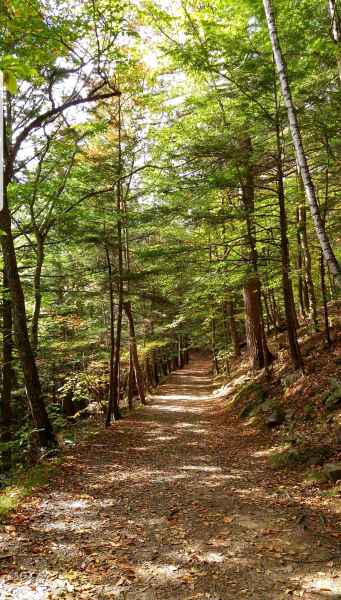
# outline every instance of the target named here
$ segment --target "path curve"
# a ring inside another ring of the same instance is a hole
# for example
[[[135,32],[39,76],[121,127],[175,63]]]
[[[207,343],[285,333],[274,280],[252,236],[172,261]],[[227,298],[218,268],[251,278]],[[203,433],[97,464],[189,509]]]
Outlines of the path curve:
[[[209,598],[213,600],[236,599],[261,600],[293,597],[310,598],[338,598],[341,593],[335,538],[325,533],[321,536],[320,516],[312,506],[303,505],[283,488],[281,476],[269,472],[261,438],[234,422],[228,425],[215,415],[213,408],[217,401],[207,361],[198,360],[170,375],[152,398],[151,405],[116,423],[108,430],[102,429],[93,439],[68,452],[60,475],[51,485],[24,503],[20,510],[21,520],[15,516],[2,532],[2,552],[17,555],[16,564],[3,563],[0,599],[43,600],[56,598],[97,599],[113,598],[141,600]],[[299,520],[304,507],[306,526]]]

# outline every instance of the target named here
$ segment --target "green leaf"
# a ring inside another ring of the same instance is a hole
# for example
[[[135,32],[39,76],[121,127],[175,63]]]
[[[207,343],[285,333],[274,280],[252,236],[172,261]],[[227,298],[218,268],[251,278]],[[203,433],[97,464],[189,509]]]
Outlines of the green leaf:
[[[4,74],[4,84],[6,88],[11,94],[15,95],[17,91],[17,86],[16,79],[13,74],[13,73],[9,71],[5,71]]]

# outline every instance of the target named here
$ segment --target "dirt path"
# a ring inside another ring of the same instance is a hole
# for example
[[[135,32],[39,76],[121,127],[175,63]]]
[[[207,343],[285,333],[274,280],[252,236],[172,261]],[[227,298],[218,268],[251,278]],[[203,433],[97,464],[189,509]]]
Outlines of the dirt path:
[[[207,598],[214,600],[243,598],[259,600],[295,597],[318,599],[341,598],[341,577],[338,539],[332,532],[338,516],[326,508],[324,517],[311,498],[305,498],[299,486],[289,487],[281,474],[272,474],[265,459],[266,441],[239,425],[221,423],[212,409],[216,401],[207,363],[196,361],[183,370],[172,374],[153,397],[151,405],[98,434],[93,440],[67,453],[59,478],[24,504],[19,513],[2,532],[2,549],[0,598],[45,600],[55,598],[98,599],[113,598],[141,600]],[[16,566],[5,561],[16,554]]]

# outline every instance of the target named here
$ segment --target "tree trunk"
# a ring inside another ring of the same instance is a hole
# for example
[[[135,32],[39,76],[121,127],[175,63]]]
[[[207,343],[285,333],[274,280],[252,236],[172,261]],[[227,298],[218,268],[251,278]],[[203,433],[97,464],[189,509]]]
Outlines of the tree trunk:
[[[41,446],[47,447],[55,444],[55,438],[42,396],[39,377],[31,344],[29,338],[27,326],[26,311],[23,291],[19,275],[11,228],[11,221],[5,193],[5,199],[4,208],[0,213],[0,228],[3,233],[1,236],[1,242],[8,285],[10,292],[13,314],[13,324],[15,340],[23,371],[28,402],[34,425]]]
[[[117,183],[116,204],[117,229],[118,275],[118,310],[116,326],[115,347],[115,358],[112,375],[112,388],[109,397],[106,419],[106,427],[110,425],[113,416],[116,421],[121,418],[119,409],[120,391],[120,364],[121,342],[122,327],[123,297],[124,293],[123,286],[123,251],[122,228],[122,183],[120,178]],[[121,176],[122,172],[122,126],[121,103],[121,98],[119,95],[118,100],[118,122],[117,126],[118,132],[118,175]]]
[[[247,136],[241,142],[241,152],[244,154],[242,163],[245,170],[246,174],[242,182],[242,197],[245,213],[245,219],[247,232],[249,273],[245,281],[243,293],[245,305],[246,336],[251,368],[260,368],[267,367],[273,358],[269,350],[267,345],[262,312],[261,293],[261,287],[258,272],[258,257],[256,245],[256,233],[254,219],[254,177],[253,168],[250,162],[252,147],[250,138]]]
[[[262,320],[260,298],[260,290],[259,281],[257,275],[253,274],[247,280],[244,284],[243,292],[245,311],[245,316],[246,338],[250,364],[252,369],[262,369],[265,365],[265,361],[263,345]]]
[[[287,111],[290,129],[295,149],[296,157],[304,185],[305,192],[317,235],[324,255],[325,260],[335,278],[337,285],[341,287],[341,268],[335,256],[323,224],[318,204],[316,192],[305,153],[300,129],[288,79],[281,48],[279,42],[273,9],[271,0],[263,0],[264,9],[267,21],[270,39],[279,77],[283,98]]]
[[[324,258],[321,250],[320,257],[320,271],[321,285],[321,289],[323,304],[323,313],[324,317],[325,333],[326,345],[330,348],[332,344],[331,339],[329,322],[328,305],[327,294],[325,282],[325,269]]]
[[[118,405],[115,407],[115,380],[114,376],[115,366],[115,322],[114,301],[114,297],[112,273],[112,268],[109,250],[107,243],[105,243],[105,251],[107,264],[108,274],[109,302],[110,326],[110,346],[109,369],[109,382],[108,401],[108,405],[115,415],[119,412]]]
[[[37,243],[36,254],[37,252],[36,264],[33,281],[34,297],[34,306],[31,324],[31,343],[33,352],[36,353],[38,348],[38,332],[39,322],[41,307],[41,301],[42,297],[41,290],[41,277],[42,269],[44,258],[44,239],[39,235],[37,238]]]
[[[290,352],[292,362],[295,369],[303,369],[303,361],[297,337],[296,326],[297,319],[296,314],[293,295],[292,284],[290,277],[290,262],[289,247],[287,233],[287,220],[285,206],[285,198],[281,160],[279,157],[278,166],[278,196],[280,212],[281,257],[282,282],[284,305],[285,311],[287,332]]]
[[[124,302],[124,309],[128,320],[129,326],[129,335],[130,339],[129,341],[132,353],[134,371],[135,379],[137,387],[140,400],[142,404],[146,404],[145,391],[144,387],[143,374],[140,365],[138,356],[136,339],[134,323],[130,302]]]
[[[216,324],[215,319],[216,318],[212,317],[211,322],[211,342],[213,361],[215,374],[219,374],[220,370],[219,365],[216,349]]]
[[[279,109],[277,95],[276,77],[274,73],[274,92],[276,112],[276,134],[277,156],[277,192],[279,205],[280,219],[281,259],[282,284],[287,332],[291,359],[295,370],[299,369],[303,370],[303,361],[297,337],[296,325],[297,320],[290,274],[291,270],[290,263],[289,243],[287,233],[287,219],[285,203],[284,177],[282,159],[282,147],[281,130],[279,116]]]
[[[299,218],[300,232],[302,243],[304,262],[306,288],[308,292],[309,300],[310,317],[314,323],[315,331],[318,331],[319,327],[318,328],[317,308],[315,291],[312,274],[312,270],[311,257],[307,233],[306,222],[306,211],[305,206],[299,206]]]
[[[13,372],[12,368],[13,354],[12,325],[12,311],[11,302],[9,296],[8,284],[5,271],[3,271],[3,294],[2,317],[3,343],[2,386],[0,419],[1,417],[1,443],[9,443],[11,440],[12,416],[11,397],[13,378]],[[2,452],[2,470],[6,472],[11,469],[11,452],[10,448],[5,448]]]
[[[133,410],[133,399],[135,394],[136,386],[135,376],[134,369],[132,351],[132,349],[130,345],[129,352],[129,368],[128,389],[128,406],[129,410]]]
[[[155,385],[157,386],[159,384],[159,380],[158,361],[157,352],[155,351],[153,351],[153,369]]]
[[[297,260],[296,260],[298,276],[298,293],[300,306],[300,310],[302,318],[306,318],[306,309],[307,307],[305,294],[303,274],[302,248],[299,220],[299,207],[296,210],[296,230],[297,252]]]
[[[341,24],[341,20],[340,16],[338,12],[337,4],[337,0],[328,0],[328,8],[331,21],[332,33],[332,38],[336,46],[336,56],[339,78],[341,84]]]

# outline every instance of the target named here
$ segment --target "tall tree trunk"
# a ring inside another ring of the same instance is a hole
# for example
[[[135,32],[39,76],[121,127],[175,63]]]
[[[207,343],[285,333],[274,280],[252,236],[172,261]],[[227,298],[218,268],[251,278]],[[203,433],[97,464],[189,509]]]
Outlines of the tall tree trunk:
[[[40,381],[32,347],[29,338],[27,326],[26,311],[23,291],[19,275],[11,227],[11,219],[7,203],[6,190],[5,186],[4,203],[4,208],[0,213],[0,222],[1,236],[1,243],[7,280],[11,298],[13,314],[13,325],[16,345],[23,371],[28,402],[34,426],[41,446],[47,447],[55,444],[55,438],[50,420],[42,397]]]
[[[262,296],[263,302],[264,308],[265,306],[266,320],[266,332],[268,336],[271,332],[271,326],[273,326],[272,318],[269,307],[267,293],[263,291]]]
[[[122,327],[123,305],[123,294],[122,283],[119,283],[118,300],[118,307],[116,325],[116,332],[114,348],[114,355],[115,357],[112,378],[112,393],[109,400],[106,422],[106,426],[110,425],[113,416],[115,421],[121,418],[119,407],[120,395],[120,363],[121,343]]]
[[[278,163],[278,196],[280,212],[281,257],[282,282],[284,303],[289,348],[292,362],[295,369],[303,369],[303,361],[297,337],[296,326],[297,321],[294,302],[291,278],[290,277],[290,262],[289,247],[287,233],[287,220],[285,206],[285,198],[282,167],[280,157]]]
[[[341,269],[334,253],[321,218],[315,187],[311,176],[307,159],[304,149],[301,133],[288,79],[285,65],[279,41],[272,4],[272,0],[263,0],[263,4],[268,26],[269,33],[280,82],[283,98],[286,106],[291,133],[295,149],[296,157],[304,185],[305,192],[317,235],[324,255],[325,260],[335,278],[337,285],[341,288]]]
[[[325,326],[324,331],[325,333],[326,345],[330,348],[332,344],[331,339],[329,322],[328,305],[327,294],[325,282],[325,268],[324,259],[322,251],[320,253],[320,271],[321,285],[321,289],[323,304],[324,326]]]
[[[1,424],[1,443],[9,443],[11,440],[12,416],[11,397],[13,377],[13,367],[12,369],[13,353],[12,326],[12,312],[11,301],[9,297],[8,283],[5,270],[3,273],[3,293],[2,316],[3,350],[2,379],[1,408],[0,414]],[[11,451],[9,447],[2,451],[2,467],[3,471],[8,471],[11,467]]]
[[[178,339],[178,368],[180,369],[184,366],[183,361],[182,342],[182,336],[180,335]]]
[[[307,292],[304,279],[303,278],[303,269],[302,250],[302,246],[300,230],[299,215],[299,207],[296,210],[296,231],[297,253],[297,258],[296,262],[298,275],[298,292],[300,307],[301,316],[304,318],[306,317],[307,302],[306,295]]]
[[[7,91],[7,114],[4,123],[4,132],[3,139],[4,145],[5,167],[3,186],[3,209],[0,213],[0,234],[4,265],[5,277],[10,294],[14,337],[23,373],[28,404],[39,444],[43,447],[48,447],[56,445],[56,440],[50,420],[48,416],[42,395],[40,381],[34,355],[28,333],[25,301],[17,263],[11,224],[11,216],[8,201],[7,190],[13,174],[14,158],[12,154],[12,109],[11,94]]]
[[[121,95],[118,99],[118,171],[119,179],[117,185],[116,204],[117,226],[117,241],[118,263],[118,309],[116,325],[115,348],[115,359],[112,377],[112,393],[109,398],[106,420],[106,426],[110,425],[113,416],[115,420],[121,419],[121,415],[119,410],[120,390],[120,360],[121,346],[122,324],[124,291],[123,286],[123,251],[122,228],[122,182],[120,178],[122,174],[122,126],[121,103]]]
[[[324,326],[326,344],[329,349],[332,344],[330,332],[329,318],[328,307],[328,301],[326,285],[325,276],[325,264],[323,254],[324,253],[320,252],[320,269],[321,289],[323,304]],[[328,165],[326,170],[325,189],[325,200],[322,213],[323,219],[324,224],[327,218],[329,199],[329,167]]]
[[[128,406],[129,410],[133,410],[133,400],[135,393],[136,387],[136,383],[134,369],[133,357],[131,345],[130,344],[129,351],[129,366],[128,387]]]
[[[331,21],[332,38],[336,46],[336,56],[339,78],[341,84],[341,20],[340,15],[338,11],[337,2],[339,0],[328,0],[328,8]]]
[[[129,326],[129,335],[130,339],[129,341],[132,353],[133,364],[134,370],[135,379],[137,387],[140,400],[142,404],[146,404],[145,392],[144,385],[142,369],[141,369],[138,356],[136,339],[134,323],[130,302],[124,302],[124,309],[128,320]]]
[[[287,219],[285,203],[284,179],[282,157],[282,140],[277,93],[276,79],[274,73],[274,93],[276,112],[276,124],[277,166],[277,189],[280,217],[281,258],[282,283],[287,332],[291,359],[295,370],[299,369],[303,369],[303,361],[298,341],[296,327],[297,320],[291,279],[290,274],[291,272],[289,246],[287,231]]]
[[[36,353],[38,348],[38,331],[42,297],[41,290],[41,276],[44,258],[44,240],[42,236],[38,234],[37,238],[36,259],[36,263],[33,281],[34,297],[34,307],[32,316],[31,327],[31,343],[33,352]]]
[[[230,339],[228,321],[228,317],[226,309],[226,302],[225,302],[222,307],[223,326],[224,332],[224,342],[225,358],[224,363],[225,361],[225,372],[228,376],[230,373],[229,352],[229,345]]]
[[[212,317],[211,322],[211,342],[213,361],[215,374],[219,374],[220,370],[219,365],[216,348],[216,324],[215,319],[216,318]]]
[[[271,361],[273,357],[269,350],[267,345],[262,312],[261,293],[261,286],[258,273],[258,257],[256,245],[256,232],[254,220],[254,178],[253,167],[250,163],[250,159],[252,151],[251,139],[247,135],[241,142],[241,151],[243,155],[243,166],[246,174],[241,182],[242,188],[242,199],[244,207],[249,257],[248,255],[249,271],[244,286],[243,292],[245,307],[246,329],[246,338],[251,368],[260,369],[267,366]]]
[[[105,243],[105,249],[108,273],[109,295],[109,302],[110,324],[110,347],[109,370],[109,383],[108,402],[108,406],[110,405],[115,414],[119,408],[114,406],[115,400],[114,375],[115,355],[115,323],[114,300],[113,282],[112,275],[112,268],[109,250],[107,243]]]
[[[315,330],[318,331],[318,326],[317,307],[315,289],[312,274],[312,264],[306,225],[306,210],[304,205],[299,206],[299,217],[300,233],[302,244],[304,260],[304,268],[305,272],[306,288],[308,292],[309,302],[310,316],[314,324]]]

